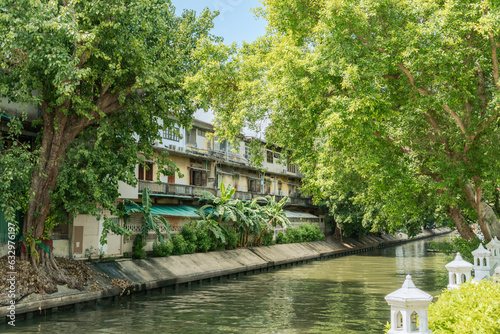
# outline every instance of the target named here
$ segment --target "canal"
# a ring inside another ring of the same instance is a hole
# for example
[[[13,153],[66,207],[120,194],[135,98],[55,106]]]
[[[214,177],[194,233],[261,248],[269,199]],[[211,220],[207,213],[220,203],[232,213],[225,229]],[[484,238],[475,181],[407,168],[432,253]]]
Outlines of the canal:
[[[389,317],[390,308],[384,300],[384,296],[401,287],[406,275],[410,274],[417,287],[437,297],[446,284],[445,256],[438,253],[429,253],[425,251],[435,238],[412,242],[399,246],[323,261],[318,261],[285,269],[189,288],[166,294],[127,300],[73,312],[65,312],[16,323],[15,329],[2,324],[0,328],[1,333],[154,333],[381,333]]]

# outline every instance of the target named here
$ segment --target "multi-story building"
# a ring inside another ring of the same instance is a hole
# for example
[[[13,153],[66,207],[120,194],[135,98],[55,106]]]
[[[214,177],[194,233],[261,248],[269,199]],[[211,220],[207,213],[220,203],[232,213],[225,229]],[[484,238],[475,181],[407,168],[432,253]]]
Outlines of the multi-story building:
[[[285,196],[289,197],[285,210],[290,220],[296,224],[306,221],[319,224],[324,228],[320,213],[310,198],[302,195],[300,191],[302,176],[295,165],[287,163],[281,155],[280,148],[262,144],[264,152],[264,163],[260,168],[250,165],[250,138],[241,136],[236,147],[232,147],[226,140],[219,141],[213,134],[214,130],[211,124],[196,119],[191,129],[178,128],[173,130],[165,130],[161,135],[162,139],[154,143],[154,148],[157,153],[168,152],[170,159],[175,163],[181,174],[163,175],[158,173],[159,166],[153,161],[146,161],[136,167],[137,185],[131,186],[123,183],[119,184],[120,200],[129,199],[140,204],[143,189],[148,187],[153,203],[153,212],[164,216],[176,232],[185,222],[199,218],[195,211],[199,206],[200,190],[218,196],[220,183],[231,184],[236,190],[234,198],[242,200],[249,200],[267,195],[275,196],[278,201]],[[126,252],[131,252],[134,236],[126,239],[119,235],[108,234],[108,245],[100,246],[99,241],[103,228],[103,219],[96,221],[95,217],[80,214],[75,217],[72,225],[59,227],[55,232],[54,249],[55,255],[79,258],[85,258],[89,250],[94,250],[94,256],[98,255],[98,249],[107,256],[121,256]],[[141,219],[140,215],[132,215],[130,221],[122,223],[135,234],[140,232]],[[31,118],[36,118],[38,113],[36,108],[27,107]],[[155,235],[150,233],[147,249],[151,248]],[[32,138],[36,133],[26,133],[27,138]],[[21,106],[14,106],[18,109],[11,111],[19,113]],[[0,256],[2,252],[2,239],[0,239]],[[110,217],[118,221],[120,217]]]

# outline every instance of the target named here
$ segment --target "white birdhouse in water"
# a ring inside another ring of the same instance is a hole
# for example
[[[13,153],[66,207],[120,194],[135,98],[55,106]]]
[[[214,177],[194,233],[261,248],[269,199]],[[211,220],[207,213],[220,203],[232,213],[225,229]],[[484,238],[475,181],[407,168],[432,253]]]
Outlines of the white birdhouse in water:
[[[433,298],[431,295],[417,288],[412,281],[411,276],[407,275],[403,286],[385,297],[386,300],[391,307],[391,328],[387,334],[427,333],[431,333],[428,327],[428,307]]]
[[[466,261],[461,257],[460,253],[457,253],[455,260],[449,263],[445,266],[449,273],[449,280],[448,289],[452,289],[457,287],[461,284],[464,283],[470,279],[473,266],[472,264]]]

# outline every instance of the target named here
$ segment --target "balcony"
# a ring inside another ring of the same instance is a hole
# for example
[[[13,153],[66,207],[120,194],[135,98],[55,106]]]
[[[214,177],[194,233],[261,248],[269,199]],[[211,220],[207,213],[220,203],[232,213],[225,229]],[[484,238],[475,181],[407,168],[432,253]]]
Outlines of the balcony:
[[[198,197],[202,197],[197,193],[200,191],[205,191],[216,195],[216,191],[211,188],[200,186],[186,185],[167,183],[160,183],[156,182],[139,180],[138,183],[138,190],[141,194],[144,188],[148,188],[151,194],[156,194],[171,195],[172,197],[179,196]]]
[[[216,191],[215,189],[201,186],[186,185],[165,183],[159,183],[151,181],[138,180],[138,190],[141,194],[144,188],[148,188],[151,194],[156,194],[165,195],[173,197],[201,197],[198,192],[203,191],[208,192],[216,196],[220,196],[220,191]],[[288,205],[310,206],[314,205],[310,197],[302,197],[297,193],[293,193],[289,198]],[[235,191],[234,198],[245,201],[266,196],[267,194],[253,192]],[[278,202],[286,196],[274,195]]]
[[[285,196],[269,194],[263,194],[259,193],[251,192],[236,191],[234,197],[235,198],[241,200],[250,200],[261,197],[265,197],[267,195],[274,196],[277,202],[278,201],[282,200]],[[288,205],[313,206],[312,198],[308,197],[302,197],[296,194],[292,194],[289,198]]]

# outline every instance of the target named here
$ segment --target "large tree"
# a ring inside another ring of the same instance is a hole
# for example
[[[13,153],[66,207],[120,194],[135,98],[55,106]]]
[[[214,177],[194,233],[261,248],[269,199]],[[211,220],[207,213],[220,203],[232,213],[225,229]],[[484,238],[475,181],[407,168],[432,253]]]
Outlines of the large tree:
[[[492,207],[498,197],[500,131],[498,126],[500,82],[497,50],[500,46],[500,2],[485,0],[353,0],[265,0],[258,13],[268,20],[267,35],[250,44],[226,46],[206,41],[197,53],[205,66],[197,75],[188,79],[187,84],[194,92],[194,99],[214,109],[218,135],[229,137],[246,125],[262,117],[271,120],[266,132],[268,141],[293,149],[288,154],[305,175],[308,188],[325,197],[337,193],[347,193],[351,175],[364,185],[353,199],[358,203],[381,203],[378,213],[394,228],[429,212],[445,214],[452,218],[460,234],[468,240],[474,236],[469,224],[475,220],[488,241],[494,235],[500,236],[500,224]]]
[[[49,276],[58,271],[55,264],[39,246],[41,238],[47,235],[55,202],[65,203],[70,212],[77,211],[85,202],[87,210],[94,200],[107,208],[116,196],[116,180],[132,182],[133,167],[137,162],[137,152],[152,156],[152,142],[159,137],[159,129],[173,126],[173,119],[179,124],[188,124],[196,107],[189,101],[181,84],[186,76],[197,69],[199,64],[190,56],[198,39],[206,35],[211,26],[214,14],[206,10],[198,16],[192,11],[186,11],[180,16],[175,16],[175,9],[168,0],[36,0],[1,0],[0,5],[0,68],[0,94],[11,101],[40,105],[40,124],[39,153],[30,180],[28,195],[29,200],[23,224],[23,237],[31,251],[27,255],[35,267],[38,262]],[[80,205],[72,205],[67,196],[74,196]],[[8,199],[9,192],[0,195]],[[52,276],[59,279],[57,273]]]

